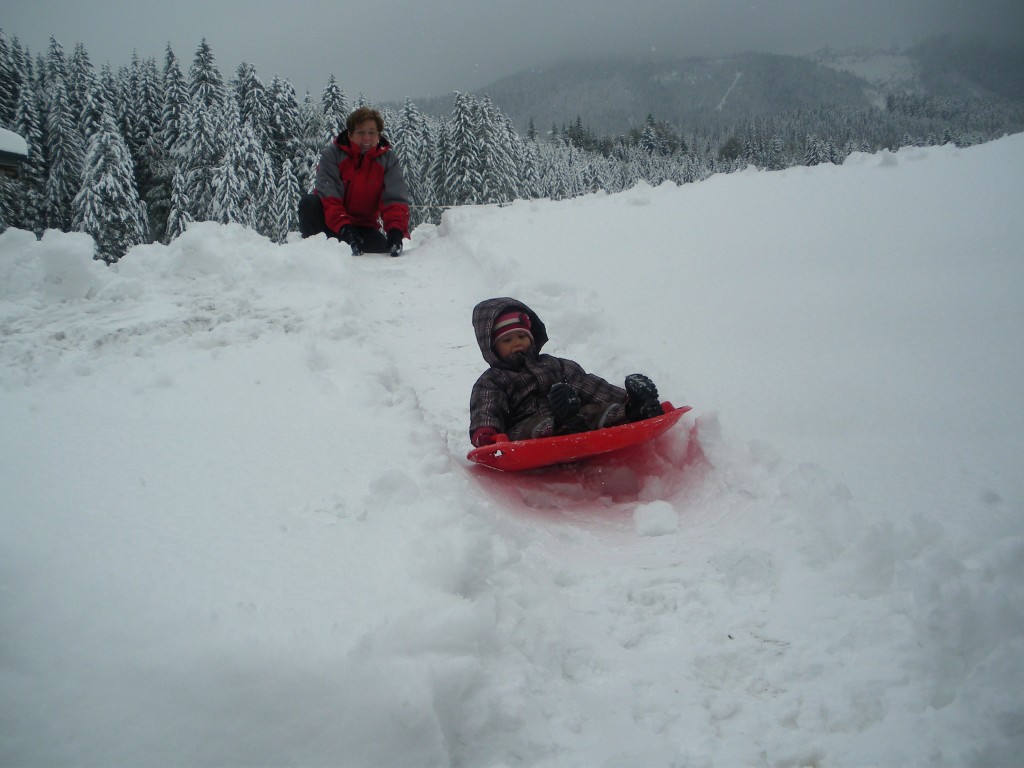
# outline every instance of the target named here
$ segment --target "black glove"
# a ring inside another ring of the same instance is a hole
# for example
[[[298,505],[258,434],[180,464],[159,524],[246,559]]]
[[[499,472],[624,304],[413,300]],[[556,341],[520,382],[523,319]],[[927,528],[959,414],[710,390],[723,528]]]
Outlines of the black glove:
[[[580,400],[577,394],[571,387],[564,383],[559,382],[555,384],[550,388],[548,396],[549,404],[556,418],[563,419],[570,417],[578,413],[580,408]]]
[[[403,246],[403,234],[401,230],[395,229],[394,228],[387,231],[387,242],[392,256],[397,256],[402,252]]]
[[[339,233],[339,238],[350,245],[352,254],[356,256],[361,255],[362,251],[362,245],[361,240],[354,228],[350,225],[346,224],[341,229]]]

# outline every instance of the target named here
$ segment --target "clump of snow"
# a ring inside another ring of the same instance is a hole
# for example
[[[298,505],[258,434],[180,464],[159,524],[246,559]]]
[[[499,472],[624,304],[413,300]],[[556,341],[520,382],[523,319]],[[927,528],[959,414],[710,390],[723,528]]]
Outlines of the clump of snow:
[[[93,260],[94,245],[91,237],[81,233],[63,233],[56,230],[47,230],[40,241],[33,234],[20,230],[8,229],[0,237],[0,297],[19,298],[27,294],[60,301],[88,299],[96,295],[112,278],[104,263]]]
[[[634,529],[639,536],[659,536],[675,532],[679,524],[679,515],[671,503],[662,499],[645,504],[639,505],[634,511]]]
[[[194,225],[170,245],[137,246],[112,268],[93,261],[88,237],[61,233],[0,235],[0,554],[0,764],[373,765],[1015,765],[1024,751],[1020,691],[1024,683],[1024,402],[1022,398],[1024,135],[966,149],[950,146],[850,157],[844,165],[732,174],[694,185],[448,211],[439,227],[420,227],[402,257],[356,256],[324,237],[275,245],[238,226]],[[638,370],[651,375],[665,399],[696,408],[667,434],[631,454],[519,476],[485,471],[466,462],[469,390],[483,366],[469,320],[474,303],[491,295],[517,295],[542,313],[551,337],[548,348],[615,382]]]
[[[24,138],[18,134],[5,128],[0,127],[0,151],[22,156],[27,158],[28,152],[28,145]]]

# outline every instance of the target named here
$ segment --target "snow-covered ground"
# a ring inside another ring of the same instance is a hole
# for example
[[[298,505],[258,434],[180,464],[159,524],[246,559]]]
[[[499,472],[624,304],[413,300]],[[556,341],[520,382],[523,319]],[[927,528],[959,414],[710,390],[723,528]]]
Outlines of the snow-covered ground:
[[[276,246],[236,226],[196,225],[171,245],[137,247],[114,269],[92,262],[84,235],[0,235],[0,765],[651,766],[1012,766],[1024,759],[1024,224],[1024,134],[971,148],[911,149],[775,173],[747,171],[688,186],[640,187],[619,195],[449,211],[440,227],[420,227],[404,257],[357,256],[322,238]],[[694,406],[693,416],[641,454],[528,477],[499,476],[466,463],[469,388],[483,367],[469,324],[473,304],[495,294],[521,297],[547,320],[551,350],[615,381],[638,369],[652,375],[667,400]],[[706,460],[684,461],[691,431]]]

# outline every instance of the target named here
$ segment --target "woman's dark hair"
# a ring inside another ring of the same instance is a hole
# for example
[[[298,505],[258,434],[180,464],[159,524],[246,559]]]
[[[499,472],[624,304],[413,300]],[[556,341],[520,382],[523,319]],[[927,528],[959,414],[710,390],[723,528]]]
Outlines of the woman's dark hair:
[[[350,134],[354,132],[356,126],[368,120],[374,120],[376,124],[378,132],[383,134],[384,126],[384,121],[379,111],[365,106],[357,109],[348,116],[346,124],[346,128]]]

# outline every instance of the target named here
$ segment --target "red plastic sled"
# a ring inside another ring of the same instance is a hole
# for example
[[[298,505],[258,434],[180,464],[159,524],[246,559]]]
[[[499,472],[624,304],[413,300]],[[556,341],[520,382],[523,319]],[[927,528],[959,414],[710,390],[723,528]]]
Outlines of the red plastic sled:
[[[664,415],[645,420],[587,432],[561,436],[515,441],[509,441],[506,435],[498,435],[497,442],[471,450],[466,457],[471,461],[495,469],[506,471],[519,471],[578,461],[590,457],[639,445],[660,435],[673,426],[683,415],[691,410],[690,406],[674,407],[670,402],[662,402]]]

